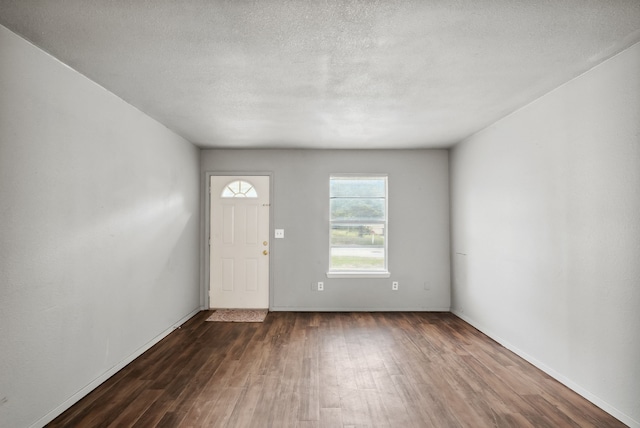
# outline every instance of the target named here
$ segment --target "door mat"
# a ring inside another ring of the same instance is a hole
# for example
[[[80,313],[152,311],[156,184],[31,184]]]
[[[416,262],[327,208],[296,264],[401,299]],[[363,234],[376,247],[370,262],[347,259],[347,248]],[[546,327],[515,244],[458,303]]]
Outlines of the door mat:
[[[218,309],[205,321],[220,322],[263,322],[268,312],[268,309]]]

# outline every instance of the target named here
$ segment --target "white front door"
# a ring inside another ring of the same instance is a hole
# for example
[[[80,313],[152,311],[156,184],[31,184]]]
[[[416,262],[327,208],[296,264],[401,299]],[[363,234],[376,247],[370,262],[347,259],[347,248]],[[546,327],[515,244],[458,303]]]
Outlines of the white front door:
[[[269,200],[269,176],[211,176],[210,239],[210,273],[209,308],[259,308],[264,309],[269,307]]]

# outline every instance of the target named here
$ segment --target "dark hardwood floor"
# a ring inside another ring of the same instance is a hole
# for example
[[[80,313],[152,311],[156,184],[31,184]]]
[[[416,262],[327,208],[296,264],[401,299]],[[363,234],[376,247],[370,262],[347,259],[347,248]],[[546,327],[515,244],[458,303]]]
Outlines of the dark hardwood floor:
[[[622,423],[504,348],[452,314],[446,313],[301,313],[271,312],[264,323],[223,323],[205,322],[210,312],[201,312],[53,421],[52,427],[380,427],[622,427]]]

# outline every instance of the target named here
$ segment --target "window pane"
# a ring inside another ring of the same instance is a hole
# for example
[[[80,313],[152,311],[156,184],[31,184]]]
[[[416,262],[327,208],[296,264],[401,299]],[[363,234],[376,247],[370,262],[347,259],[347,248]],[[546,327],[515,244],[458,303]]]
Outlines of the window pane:
[[[346,176],[331,176],[330,181],[330,263],[329,270],[335,272],[355,273],[364,272],[386,272],[386,218],[387,176],[358,176],[348,175]]]
[[[384,248],[332,248],[331,251],[330,264],[331,262],[330,270],[358,271],[385,270],[384,255]]]
[[[335,198],[330,201],[331,220],[385,220],[385,198]]]
[[[234,181],[226,186],[221,195],[222,198],[257,198],[257,193],[253,185],[245,181]]]
[[[385,178],[338,178],[332,177],[330,181],[330,197],[379,197],[383,198],[386,196],[385,183]]]
[[[357,224],[341,225],[331,224],[331,247],[337,247],[361,246],[366,247],[384,247],[384,224]]]

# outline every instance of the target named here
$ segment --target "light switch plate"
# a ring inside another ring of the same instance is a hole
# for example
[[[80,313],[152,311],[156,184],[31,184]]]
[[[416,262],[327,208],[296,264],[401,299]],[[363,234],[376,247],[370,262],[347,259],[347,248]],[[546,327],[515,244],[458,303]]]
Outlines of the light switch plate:
[[[284,238],[284,229],[275,229],[275,232],[274,237],[278,239],[280,239]]]

